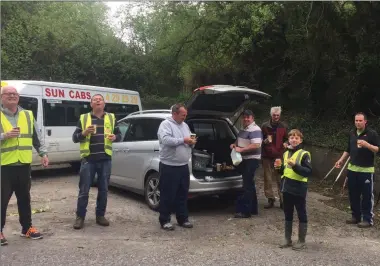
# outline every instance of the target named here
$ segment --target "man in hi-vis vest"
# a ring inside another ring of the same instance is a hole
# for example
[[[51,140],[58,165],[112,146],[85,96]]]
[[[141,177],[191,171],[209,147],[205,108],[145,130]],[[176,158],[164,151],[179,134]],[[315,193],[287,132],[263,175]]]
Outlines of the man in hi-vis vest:
[[[32,146],[36,149],[41,158],[41,162],[44,167],[48,166],[47,150],[42,139],[32,111],[25,110],[18,105],[20,97],[15,87],[9,86],[5,86],[1,88],[1,125],[0,130],[1,134],[0,138],[1,144],[1,229],[0,238],[2,246],[8,244],[6,239],[3,234],[6,218],[6,213],[9,201],[13,193],[16,195],[19,215],[19,221],[22,227],[21,236],[31,239],[41,239],[42,236],[35,227],[32,226],[31,211],[31,200],[30,196],[31,180]]]
[[[117,142],[121,140],[121,133],[118,127],[116,127],[115,114],[104,112],[105,104],[104,97],[98,93],[91,98],[91,104],[92,112],[81,115],[75,131],[73,135],[73,139],[74,143],[80,143],[80,153],[82,160],[80,170],[79,193],[77,203],[76,220],[74,224],[74,229],[83,229],[87,208],[90,188],[96,173],[97,175],[97,181],[98,191],[96,209],[96,223],[102,226],[109,226],[109,221],[105,218],[105,214],[107,203],[107,198],[108,188],[111,170],[112,142]]]

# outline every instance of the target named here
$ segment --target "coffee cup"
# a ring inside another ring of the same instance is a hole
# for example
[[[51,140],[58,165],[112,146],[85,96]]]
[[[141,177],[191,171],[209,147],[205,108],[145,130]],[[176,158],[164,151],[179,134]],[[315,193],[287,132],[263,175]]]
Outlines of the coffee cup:
[[[273,138],[272,140],[272,135],[268,135],[267,138],[269,143],[273,143],[272,142]]]
[[[221,166],[222,166],[219,162],[218,164],[217,162],[216,167],[217,172],[220,172],[221,170]]]
[[[93,134],[96,134],[97,130],[97,125],[96,124],[92,124],[94,125],[90,125],[94,128],[94,130]]]
[[[17,130],[20,132],[19,134],[19,138],[21,134],[20,130],[20,127],[15,127],[12,129]]]
[[[357,140],[357,148],[362,148],[361,141],[362,140]]]
[[[196,138],[196,134],[195,133],[191,133],[190,136],[191,139],[195,139]]]
[[[276,159],[274,163],[275,170],[276,169],[280,169],[281,167],[281,159]]]

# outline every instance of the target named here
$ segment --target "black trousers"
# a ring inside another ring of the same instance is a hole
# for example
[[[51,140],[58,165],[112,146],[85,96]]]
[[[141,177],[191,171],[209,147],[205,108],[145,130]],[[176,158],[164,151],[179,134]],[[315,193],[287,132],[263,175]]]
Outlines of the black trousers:
[[[2,232],[5,225],[6,219],[6,214],[9,201],[14,191],[16,195],[19,215],[19,221],[21,225],[23,230],[28,230],[32,224],[31,213],[31,200],[30,196],[31,180],[31,169],[30,165],[18,165],[16,166],[2,166],[1,169],[1,230]]]
[[[301,223],[307,223],[306,201],[306,198],[299,196],[294,195],[286,192],[284,192],[283,195],[283,205],[285,217],[285,221],[293,222],[293,218],[294,208],[295,208],[297,212],[299,221]]]
[[[188,211],[187,204],[189,187],[190,177],[188,165],[180,166],[174,166],[166,165],[160,162],[160,201],[159,210],[160,214],[159,219],[160,224],[163,225],[171,221],[171,213],[174,212],[176,213],[176,217],[178,224],[181,224],[188,221]]]

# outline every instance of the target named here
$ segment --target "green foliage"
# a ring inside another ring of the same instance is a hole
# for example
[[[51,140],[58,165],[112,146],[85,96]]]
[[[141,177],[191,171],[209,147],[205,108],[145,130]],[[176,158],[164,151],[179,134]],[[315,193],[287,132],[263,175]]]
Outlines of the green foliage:
[[[380,114],[380,56],[380,2],[341,2],[255,2],[249,1],[231,2],[153,1],[129,3],[119,10],[120,23],[111,27],[109,23],[106,6],[100,2],[1,2],[2,79],[38,79],[97,85],[138,90],[144,98],[146,105],[168,107],[179,100],[177,95],[186,95],[199,86],[214,84],[242,85],[261,90],[273,95],[271,105],[282,105],[294,126],[302,127],[314,139],[329,146],[341,146],[341,132],[346,130],[347,121],[355,111],[365,111],[375,120]],[[329,134],[337,135],[337,139],[329,138]]]

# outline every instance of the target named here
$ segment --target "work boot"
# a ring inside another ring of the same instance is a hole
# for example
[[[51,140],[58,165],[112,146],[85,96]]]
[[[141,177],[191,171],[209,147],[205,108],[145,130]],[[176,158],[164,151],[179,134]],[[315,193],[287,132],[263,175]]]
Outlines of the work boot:
[[[84,218],[82,217],[77,216],[77,217],[73,226],[74,229],[79,230],[77,229],[82,229],[84,225]]]
[[[291,247],[292,245],[292,239],[291,241],[292,234],[292,230],[293,222],[291,221],[285,221],[285,239],[281,245],[278,247],[283,248]]]
[[[292,246],[293,250],[301,250],[305,248],[306,248],[305,237],[306,239],[307,229],[307,223],[299,223],[298,241],[295,245]]]
[[[346,220],[346,224],[358,224],[360,221],[353,217],[351,218]]]
[[[269,209],[274,207],[275,199],[269,198],[268,200],[268,204],[264,206],[265,209]]]
[[[96,222],[98,225],[105,226],[109,226],[109,221],[103,216],[97,216],[96,218]]]

